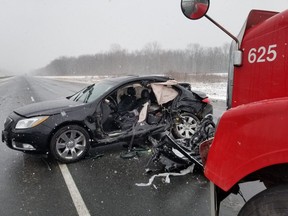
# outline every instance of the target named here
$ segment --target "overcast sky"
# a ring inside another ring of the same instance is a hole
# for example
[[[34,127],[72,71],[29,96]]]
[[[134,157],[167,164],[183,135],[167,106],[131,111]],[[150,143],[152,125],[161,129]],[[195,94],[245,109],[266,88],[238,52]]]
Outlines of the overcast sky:
[[[198,43],[204,46],[220,46],[232,40],[205,18],[195,21],[189,20],[183,16],[180,7],[180,0],[0,0],[0,68],[16,72],[21,72],[46,66],[54,59],[63,56],[77,56],[85,54],[92,54],[110,50],[112,44],[117,44],[130,51],[142,49],[148,43],[157,41],[163,49],[183,49],[190,43]],[[237,35],[251,9],[263,9],[275,11],[282,11],[288,8],[288,0],[211,0],[208,15],[224,26],[232,33]]]

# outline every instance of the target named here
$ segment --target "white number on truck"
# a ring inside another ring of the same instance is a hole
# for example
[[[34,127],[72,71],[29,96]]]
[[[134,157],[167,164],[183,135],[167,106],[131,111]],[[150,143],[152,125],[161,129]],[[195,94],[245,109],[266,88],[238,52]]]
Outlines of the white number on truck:
[[[258,48],[258,50],[255,48],[251,48],[248,54],[248,59],[249,63],[254,63],[267,62],[265,61],[271,62],[275,60],[277,56],[277,54],[276,50],[277,44],[273,44],[273,45],[268,46],[268,50],[266,47],[262,46]]]

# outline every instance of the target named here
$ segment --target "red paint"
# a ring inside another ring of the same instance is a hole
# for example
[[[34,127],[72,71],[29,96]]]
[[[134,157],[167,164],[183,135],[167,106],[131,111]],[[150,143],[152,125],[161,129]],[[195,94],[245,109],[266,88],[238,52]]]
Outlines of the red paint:
[[[288,10],[281,13],[258,11],[253,10],[248,17],[244,35],[241,44],[241,48],[243,52],[243,66],[234,68],[234,73],[232,99],[232,108],[224,113],[219,122],[215,136],[208,155],[207,163],[205,167],[205,175],[213,182],[224,190],[228,190],[245,176],[267,166],[288,162],[287,128],[288,118]]]
[[[288,10],[275,15],[257,25],[261,18],[266,18],[274,14],[272,12],[252,11],[249,16],[244,37],[242,41],[241,48],[243,51],[243,65],[240,67],[235,67],[234,74],[232,101],[232,107],[235,107],[239,105],[261,100],[288,96],[288,14]],[[249,51],[255,48],[255,52],[250,52],[250,60],[254,58],[253,54],[258,59],[254,63],[249,63]],[[273,52],[277,52],[277,56],[275,60],[271,62],[266,59],[275,57],[274,56]],[[269,47],[271,47],[270,54],[269,53]]]
[[[288,162],[288,146],[286,142],[287,138],[288,108],[288,97],[283,98],[266,100],[239,106],[226,111],[221,118],[217,128],[216,134],[208,155],[208,159],[205,169],[205,175],[213,182],[224,190],[228,190],[241,179],[250,173],[269,165]]]

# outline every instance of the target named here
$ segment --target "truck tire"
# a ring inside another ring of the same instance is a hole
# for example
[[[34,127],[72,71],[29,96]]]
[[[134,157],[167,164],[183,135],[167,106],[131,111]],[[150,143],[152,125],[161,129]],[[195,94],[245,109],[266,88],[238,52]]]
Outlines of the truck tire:
[[[239,216],[284,216],[288,215],[288,184],[277,186],[265,190],[256,195],[249,200],[243,207],[240,211],[238,215]]]

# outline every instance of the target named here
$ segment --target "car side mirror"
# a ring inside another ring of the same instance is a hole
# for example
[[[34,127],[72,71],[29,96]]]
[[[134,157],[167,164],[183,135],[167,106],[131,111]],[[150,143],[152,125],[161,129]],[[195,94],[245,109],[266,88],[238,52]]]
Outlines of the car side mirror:
[[[207,12],[209,8],[210,2],[210,0],[181,0],[181,9],[184,15],[188,18],[194,20],[199,19],[206,15]]]

